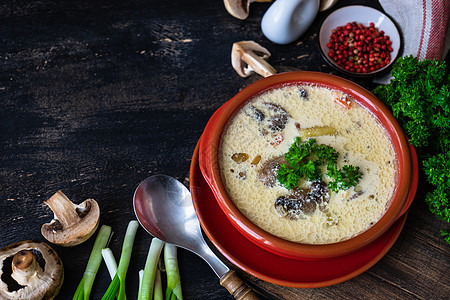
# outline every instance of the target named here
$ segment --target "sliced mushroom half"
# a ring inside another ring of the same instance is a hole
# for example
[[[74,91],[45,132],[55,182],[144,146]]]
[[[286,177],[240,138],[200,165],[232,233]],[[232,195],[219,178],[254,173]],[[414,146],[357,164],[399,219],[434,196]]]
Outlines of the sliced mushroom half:
[[[63,282],[64,276],[63,264],[57,253],[48,245],[42,242],[27,240],[10,245],[0,250],[0,299],[7,299],[11,300],[18,299],[38,300],[43,299],[53,299],[58,293]]]
[[[257,43],[253,41],[241,41],[233,44],[231,56],[232,62],[232,66],[240,76],[244,77],[248,77],[253,71],[264,77],[276,74],[276,70],[266,61],[271,55],[268,50]]]
[[[227,11],[234,17],[242,20],[247,18],[249,14],[250,4],[254,2],[270,2],[273,0],[224,0],[224,4]]]
[[[78,205],[73,204],[62,191],[58,191],[49,199],[45,202],[51,209],[54,213],[54,219],[49,223],[44,224],[41,229],[42,235],[50,242],[61,246],[65,246],[69,247],[77,245],[87,240],[94,233],[98,226],[100,217],[100,210],[97,202],[92,199],[88,199]]]

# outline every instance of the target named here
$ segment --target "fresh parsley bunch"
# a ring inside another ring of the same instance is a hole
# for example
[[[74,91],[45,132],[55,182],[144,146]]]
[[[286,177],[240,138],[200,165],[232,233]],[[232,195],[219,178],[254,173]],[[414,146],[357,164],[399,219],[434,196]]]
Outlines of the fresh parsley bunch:
[[[430,209],[439,219],[450,222],[450,136],[450,81],[447,71],[446,63],[436,60],[426,60],[420,61],[411,55],[397,60],[392,69],[392,78],[390,84],[377,86],[373,93],[391,108],[393,113],[405,130],[413,146],[417,147],[424,171],[427,176],[428,182],[435,186],[435,190],[427,194],[426,199]],[[444,229],[441,233],[450,244],[450,233]]]
[[[317,144],[315,139],[310,139],[303,143],[298,136],[285,154],[285,156],[288,166],[285,164],[281,164],[277,176],[280,183],[288,189],[292,189],[298,186],[299,180],[304,178],[308,180],[313,181],[322,179],[322,169],[326,164],[327,172],[327,176],[331,179],[328,183],[328,187],[333,191],[344,190],[356,185],[359,181],[362,175],[358,167],[346,165],[341,169],[338,168],[337,161],[339,154],[335,149],[330,146]]]
[[[411,144],[416,147],[427,146],[432,146],[436,150],[449,147],[450,127],[450,92],[449,79],[446,73],[446,63],[435,60],[426,60],[420,61],[411,55],[403,58],[398,59],[394,65],[392,71],[393,78],[389,85],[381,85],[374,89],[374,94],[384,102],[391,108],[394,115],[400,122],[408,133]]]

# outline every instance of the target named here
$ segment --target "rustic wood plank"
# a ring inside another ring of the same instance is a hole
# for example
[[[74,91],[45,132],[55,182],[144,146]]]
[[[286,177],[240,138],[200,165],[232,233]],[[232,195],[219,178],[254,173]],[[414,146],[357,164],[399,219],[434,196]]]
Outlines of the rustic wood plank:
[[[230,63],[231,43],[241,40],[255,40],[271,51],[270,63],[280,71],[309,70],[338,74],[323,61],[317,49],[317,28],[328,12],[320,13],[313,25],[299,42],[288,45],[275,45],[264,38],[260,29],[261,16],[270,4],[254,3],[249,18],[244,21],[235,19],[226,13],[222,1],[169,1],[157,0],[60,2],[49,0],[36,1],[5,1],[0,4],[0,102],[0,243],[0,247],[24,239],[42,239],[40,226],[52,219],[52,212],[42,203],[60,188],[76,203],[92,197],[100,203],[103,223],[112,226],[115,233],[110,246],[118,258],[128,221],[135,218],[131,201],[135,187],[148,176],[159,173],[169,174],[184,182],[189,170],[191,155],[207,121],[217,108],[244,87],[260,78],[256,75],[246,79],[237,76]],[[378,263],[360,276],[335,286],[312,289],[287,288],[268,283],[239,271],[240,276],[264,299],[448,299],[450,295],[449,285],[450,249],[439,235],[439,230],[447,225],[432,216],[423,200],[429,187],[421,185],[402,234],[390,252]],[[180,250],[180,268],[185,299],[232,299],[218,283],[218,279],[205,262],[188,251]],[[66,267],[66,279],[58,299],[70,299],[81,277],[94,240],[73,248],[55,247]],[[129,299],[135,298],[137,291],[137,273],[143,266],[151,237],[143,230],[139,230],[127,279]],[[105,268],[101,265],[91,298],[100,299],[110,280]],[[335,8],[354,3],[367,4],[379,8],[379,4],[369,0],[361,1],[341,0]],[[370,90],[375,86],[369,79],[351,79]]]

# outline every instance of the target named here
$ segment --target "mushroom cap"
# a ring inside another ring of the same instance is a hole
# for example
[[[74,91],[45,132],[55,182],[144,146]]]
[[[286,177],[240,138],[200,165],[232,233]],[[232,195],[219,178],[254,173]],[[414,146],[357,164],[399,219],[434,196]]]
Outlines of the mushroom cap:
[[[64,270],[62,262],[57,253],[47,244],[39,241],[27,240],[9,245],[0,250],[0,299],[26,299],[30,300],[53,299],[58,293],[62,285],[64,277]],[[36,261],[36,270],[31,273],[30,277],[17,281],[20,275],[16,275],[12,263],[14,257],[18,252],[30,250]]]
[[[266,61],[271,55],[268,50],[257,43],[253,41],[241,41],[233,44],[231,56],[232,66],[241,77],[248,77],[253,71],[265,77],[276,74],[276,70]]]
[[[88,199],[77,205],[73,204],[60,190],[48,200],[44,203],[47,203],[55,214],[54,219],[49,223],[43,224],[41,228],[42,235],[50,242],[62,246],[71,247],[79,244],[90,238],[94,233],[98,227],[100,219],[100,209],[98,203],[93,199]]]

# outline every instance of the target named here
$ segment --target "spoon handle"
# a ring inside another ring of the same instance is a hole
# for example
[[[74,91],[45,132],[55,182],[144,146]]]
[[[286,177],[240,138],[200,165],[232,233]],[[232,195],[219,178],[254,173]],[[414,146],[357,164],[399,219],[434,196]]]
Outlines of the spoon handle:
[[[224,275],[220,279],[220,285],[226,288],[231,295],[237,300],[255,300],[259,299],[255,294],[252,289],[247,286],[237,275],[234,270],[230,270]]]

